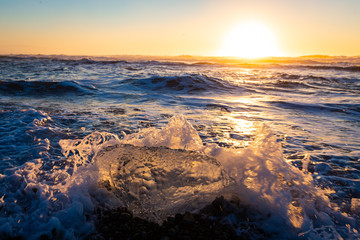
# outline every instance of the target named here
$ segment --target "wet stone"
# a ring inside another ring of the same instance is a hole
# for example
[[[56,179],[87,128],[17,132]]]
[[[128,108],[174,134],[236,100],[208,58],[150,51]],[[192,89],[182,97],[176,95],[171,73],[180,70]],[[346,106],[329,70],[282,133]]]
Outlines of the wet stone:
[[[186,224],[192,224],[196,221],[195,220],[193,216],[190,212],[186,212],[183,217],[183,222]]]
[[[121,213],[120,217],[120,221],[126,222],[130,220],[132,217],[130,213],[124,212],[122,213]]]
[[[265,232],[250,221],[248,217],[252,213],[243,206],[240,206],[237,201],[226,201],[223,197],[219,197],[210,204],[202,209],[199,213],[193,213],[187,212],[183,214],[179,213],[172,217],[168,217],[161,225],[138,217],[133,217],[132,213],[125,208],[120,208],[103,211],[97,211],[98,215],[98,220],[96,223],[96,232],[86,239],[169,239],[173,240],[196,239],[217,239],[221,240],[226,239],[262,239],[275,237],[265,233]],[[234,227],[226,223],[222,218],[227,218],[230,213],[236,215],[237,220],[240,220],[237,231],[242,233],[237,234]]]

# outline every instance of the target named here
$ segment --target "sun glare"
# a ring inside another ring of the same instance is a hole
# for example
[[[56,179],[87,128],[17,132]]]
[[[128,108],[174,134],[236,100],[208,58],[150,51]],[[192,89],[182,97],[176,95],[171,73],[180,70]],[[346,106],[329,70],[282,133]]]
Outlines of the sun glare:
[[[230,56],[248,58],[258,58],[272,56],[280,56],[281,54],[277,47],[276,40],[274,34],[266,26],[261,24],[257,22],[246,22],[235,27],[226,35],[223,43],[222,47],[217,55],[224,56]]]

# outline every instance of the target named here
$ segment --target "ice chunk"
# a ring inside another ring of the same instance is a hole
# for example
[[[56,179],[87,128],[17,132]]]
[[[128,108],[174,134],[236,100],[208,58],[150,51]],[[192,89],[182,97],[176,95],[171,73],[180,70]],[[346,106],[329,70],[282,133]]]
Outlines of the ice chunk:
[[[109,181],[113,192],[122,200],[124,205],[129,208],[135,213],[158,221],[177,212],[182,212],[197,209],[212,201],[223,188],[229,184],[231,180],[216,159],[194,151],[176,150],[163,147],[140,147],[129,145],[118,145],[103,149],[97,154],[96,161],[103,181]]]
[[[187,121],[185,117],[181,115],[177,115],[170,119],[168,125],[162,128],[163,129],[148,128],[140,130],[139,133],[132,134],[130,135],[126,135],[122,141],[122,143],[127,144],[131,144],[137,146],[143,146],[156,147],[165,146],[174,149],[197,150],[201,150],[203,146],[202,141],[197,132],[191,124]]]

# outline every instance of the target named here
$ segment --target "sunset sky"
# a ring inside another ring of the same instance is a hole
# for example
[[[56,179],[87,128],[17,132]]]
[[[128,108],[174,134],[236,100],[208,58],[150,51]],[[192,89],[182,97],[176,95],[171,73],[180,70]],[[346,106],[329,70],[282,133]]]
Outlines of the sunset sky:
[[[130,54],[153,55],[180,55],[184,54],[212,56],[222,54],[220,50],[225,47],[232,48],[226,40],[230,32],[240,25],[245,22],[256,22],[271,32],[278,49],[278,55],[295,56],[314,54],[341,55],[360,55],[360,0],[220,0],[117,0],[0,0],[0,54],[58,54],[81,55],[111,55]]]

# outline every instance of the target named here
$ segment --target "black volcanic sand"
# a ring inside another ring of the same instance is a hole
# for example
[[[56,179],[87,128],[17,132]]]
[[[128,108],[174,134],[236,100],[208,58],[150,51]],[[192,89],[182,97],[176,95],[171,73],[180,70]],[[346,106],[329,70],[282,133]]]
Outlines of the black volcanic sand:
[[[184,239],[201,239],[205,240],[212,239],[259,239],[272,238],[247,217],[252,213],[244,206],[241,207],[237,202],[224,200],[224,197],[218,197],[210,204],[195,214],[187,212],[184,214],[176,214],[175,217],[169,217],[161,225],[137,217],[133,217],[132,213],[125,208],[120,208],[108,210],[98,210],[98,221],[96,224],[97,232],[88,238],[92,240],[103,239],[157,239],[161,240]],[[241,233],[237,234],[232,226],[223,219],[230,214],[234,214],[237,222],[240,222]]]

